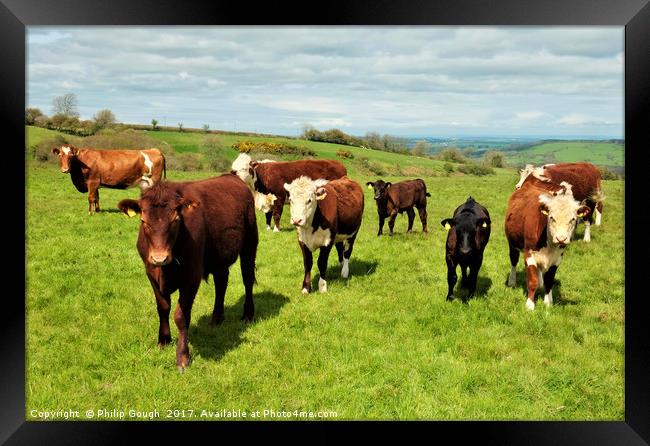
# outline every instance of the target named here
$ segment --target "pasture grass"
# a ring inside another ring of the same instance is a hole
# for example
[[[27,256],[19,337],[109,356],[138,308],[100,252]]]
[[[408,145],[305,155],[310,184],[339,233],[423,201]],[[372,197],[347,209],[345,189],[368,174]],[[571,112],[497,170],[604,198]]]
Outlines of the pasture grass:
[[[535,164],[588,161],[600,166],[621,167],[624,163],[624,145],[610,142],[590,141],[558,141],[556,142],[547,142],[529,148],[523,151],[511,151],[505,152],[508,163],[512,165],[523,165],[528,163]]]
[[[202,284],[194,304],[190,333],[191,365],[182,375],[175,368],[175,347],[157,348],[158,321],[153,294],[135,247],[139,221],[117,212],[116,203],[122,198],[137,198],[140,191],[100,189],[103,212],[88,216],[86,195],[76,192],[69,178],[54,166],[28,162],[27,170],[26,248],[27,264],[26,315],[26,418],[32,420],[31,410],[77,409],[83,414],[86,409],[158,410],[164,420],[168,410],[193,409],[196,421],[201,410],[336,411],[337,419],[524,420],[624,420],[624,222],[622,181],[603,181],[606,200],[602,226],[592,227],[592,243],[573,240],[558,271],[554,294],[556,305],[547,310],[539,297],[536,311],[524,311],[523,266],[520,262],[517,289],[504,287],[510,266],[503,226],[505,206],[518,176],[514,170],[499,170],[497,175],[479,178],[469,176],[424,178],[432,197],[428,199],[429,233],[423,235],[417,214],[413,234],[406,234],[406,213],[397,218],[396,235],[376,237],[378,219],[371,191],[365,188],[365,214],[351,260],[349,280],[340,279],[335,251],[330,255],[328,293],[301,295],[302,261],[295,230],[288,225],[289,208],[285,207],[280,234],[265,231],[264,216],[258,213],[260,240],[257,256],[257,284],[254,289],[255,321],[249,324],[240,321],[244,294],[238,262],[232,266],[226,298],[225,322],[216,328],[209,325],[214,298],[212,278]],[[466,305],[458,301],[446,302],[446,268],[444,260],[446,233],[440,222],[470,195],[488,208],[494,225],[479,278],[477,296]],[[204,178],[207,174],[169,171],[169,180]],[[312,269],[313,289],[317,289],[317,265]],[[351,176],[362,184],[377,177]],[[172,337],[175,342],[177,331],[172,319]]]

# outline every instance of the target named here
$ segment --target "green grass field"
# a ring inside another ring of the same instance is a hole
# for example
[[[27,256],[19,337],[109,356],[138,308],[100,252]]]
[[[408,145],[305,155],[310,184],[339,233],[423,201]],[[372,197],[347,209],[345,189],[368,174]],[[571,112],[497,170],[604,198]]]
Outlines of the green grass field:
[[[588,161],[599,166],[622,167],[624,164],[624,151],[622,145],[609,142],[581,141],[561,141],[557,142],[550,142],[541,144],[520,152],[505,152],[508,163],[512,165],[535,164]]]
[[[607,197],[602,226],[592,228],[592,243],[572,242],[558,271],[554,307],[546,309],[540,299],[533,314],[524,310],[523,267],[520,263],[517,290],[504,287],[509,270],[508,250],[503,231],[504,208],[518,178],[516,170],[498,169],[494,176],[424,176],[431,196],[428,202],[429,234],[423,234],[417,217],[413,234],[406,234],[406,214],[398,217],[395,236],[377,237],[377,214],[370,190],[364,188],[366,201],[364,220],[351,258],[349,280],[341,280],[335,254],[330,255],[328,293],[301,295],[302,261],[295,230],[288,227],[288,206],[283,213],[281,233],[266,232],[263,214],[258,214],[260,241],[257,257],[256,318],[250,325],[239,321],[243,308],[243,289],[238,263],[232,266],[226,300],[226,322],[215,328],[208,325],[214,300],[212,279],[202,284],[193,309],[190,344],[193,363],[183,375],[176,372],[174,347],[157,348],[158,319],[153,295],[135,246],[139,221],[120,214],[114,206],[121,198],[137,198],[139,190],[100,190],[103,212],[89,217],[86,196],[76,191],[70,179],[51,164],[27,163],[26,256],[26,418],[35,420],[32,411],[79,410],[82,416],[87,409],[158,411],[165,420],[169,410],[194,410],[190,419],[202,420],[201,410],[335,411],[338,419],[529,420],[624,420],[624,181],[606,181],[602,184]],[[489,208],[494,225],[479,278],[478,296],[467,304],[446,301],[445,231],[439,223],[470,195]],[[377,162],[428,163],[433,171],[439,162],[366,150]],[[322,158],[334,158],[339,146],[311,142]],[[210,174],[168,171],[168,180],[204,178]],[[350,176],[362,184],[377,177],[359,173],[350,162]],[[195,145],[179,140],[173,144],[176,150],[191,150]],[[172,321],[172,338],[176,340],[176,329]],[[311,277],[318,282],[316,265]]]

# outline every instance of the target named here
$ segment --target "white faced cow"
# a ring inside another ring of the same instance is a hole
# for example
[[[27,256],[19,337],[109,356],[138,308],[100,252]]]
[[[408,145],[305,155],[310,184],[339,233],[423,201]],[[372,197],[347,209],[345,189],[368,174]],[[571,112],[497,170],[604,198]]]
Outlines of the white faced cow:
[[[313,262],[312,251],[319,249],[318,267],[320,273],[319,292],[327,292],[326,272],[328,257],[332,246],[336,246],[340,265],[342,266],[341,277],[347,278],[349,274],[349,261],[362,219],[364,204],[363,192],[359,184],[346,177],[331,181],[321,179],[313,180],[306,176],[302,176],[290,183],[285,183],[284,187],[289,194],[291,222],[297,229],[299,244],[302,250],[304,265],[304,278],[301,291],[306,295],[311,289],[311,270]]]

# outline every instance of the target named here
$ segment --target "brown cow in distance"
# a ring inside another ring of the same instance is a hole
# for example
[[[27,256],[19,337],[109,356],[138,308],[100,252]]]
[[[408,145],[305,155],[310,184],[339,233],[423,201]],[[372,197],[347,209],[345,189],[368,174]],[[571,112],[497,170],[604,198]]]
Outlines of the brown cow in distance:
[[[318,268],[320,273],[319,292],[327,292],[326,271],[329,254],[333,246],[337,248],[339,263],[341,267],[341,277],[347,278],[349,274],[349,261],[362,220],[364,201],[363,192],[359,184],[346,177],[331,181],[321,179],[314,181],[304,175],[283,187],[289,192],[291,215],[291,222],[297,229],[299,243],[303,255],[304,269],[304,276],[301,293],[308,294],[311,289],[311,270],[313,262],[312,252],[319,248]]]
[[[215,299],[211,323],[217,324],[224,320],[224,297],[228,283],[229,267],[240,257],[241,272],[245,290],[245,297],[243,319],[249,321],[253,319],[254,307],[252,290],[255,279],[255,261],[258,242],[258,235],[253,198],[247,186],[236,175],[227,174],[204,180],[188,182],[159,182],[144,192],[139,200],[123,200],[118,203],[119,210],[130,216],[139,214],[141,221],[137,243],[137,248],[155,295],[160,323],[157,343],[162,346],[171,342],[169,322],[171,294],[178,289],[179,297],[174,316],[179,334],[176,351],[176,363],[181,372],[189,363],[188,331],[190,324],[192,306],[202,278],[206,281],[209,274],[213,275],[215,286]]]
[[[164,155],[158,149],[126,150],[100,150],[84,148],[77,148],[67,144],[53,149],[52,153],[59,156],[61,173],[70,173],[72,181],[78,191],[84,193],[88,192],[89,213],[98,212],[100,208],[99,203],[99,187],[104,187],[116,189],[124,189],[138,185],[142,191],[152,186],[166,176],[166,168]]]
[[[426,185],[423,180],[419,179],[402,181],[394,184],[390,182],[385,182],[381,179],[374,182],[366,182],[367,186],[374,189],[374,198],[376,202],[379,219],[379,225],[378,236],[383,234],[384,219],[389,218],[388,227],[389,225],[390,235],[393,235],[393,229],[397,215],[406,212],[408,216],[408,228],[407,232],[412,232],[412,230],[415,214],[413,207],[417,208],[423,228],[423,232],[427,233],[427,223],[426,198],[431,196],[426,190]]]
[[[595,215],[595,225],[601,225],[604,195],[601,188],[601,174],[597,167],[590,163],[584,162],[577,163],[569,163],[547,164],[537,168],[529,164],[520,172],[520,182],[514,187],[518,189],[527,182],[551,182],[558,184],[564,181],[572,186],[572,192],[575,199],[584,203],[589,207],[589,211],[582,219],[586,225],[583,239],[586,243],[590,241],[590,227],[594,220],[593,216]]]
[[[266,212],[267,229],[270,229],[271,217],[274,221],[274,232],[279,232],[281,215],[287,197],[287,193],[284,187],[284,183],[290,183],[301,176],[306,176],[313,180],[319,179],[332,180],[340,178],[348,174],[343,164],[335,160],[303,160],[284,162],[265,162],[253,161],[248,154],[241,154],[233,163],[232,171],[251,187],[252,191],[270,197],[269,201],[272,203],[271,212]]]
[[[531,310],[535,308],[534,296],[537,288],[543,285],[545,289],[544,303],[549,306],[553,303],[552,292],[556,272],[566,248],[571,240],[578,218],[589,212],[589,208],[575,200],[571,191],[571,185],[563,181],[559,190],[555,184],[543,185],[526,182],[510,196],[505,219],[505,233],[509,244],[511,269],[507,284],[512,287],[516,286],[516,268],[521,250],[523,252],[526,266],[527,284],[527,292],[526,309]]]

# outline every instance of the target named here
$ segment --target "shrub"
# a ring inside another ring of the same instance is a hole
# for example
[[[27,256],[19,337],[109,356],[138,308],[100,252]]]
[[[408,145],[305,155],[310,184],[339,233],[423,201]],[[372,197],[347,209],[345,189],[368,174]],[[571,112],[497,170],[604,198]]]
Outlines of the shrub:
[[[25,124],[28,125],[34,125],[39,117],[44,117],[44,115],[40,109],[31,107],[33,108],[26,108],[25,113]]]
[[[101,149],[111,149],[116,148],[127,149],[160,148],[161,144],[159,140],[149,137],[141,132],[131,129],[127,129],[120,132],[103,131],[91,136],[84,138],[81,142],[83,146]]]
[[[296,155],[304,157],[307,156],[315,157],[318,155],[314,151],[306,147],[300,146],[295,146],[283,143],[262,142],[240,141],[232,145],[232,148],[243,153],[258,152],[279,155]]]
[[[42,140],[38,143],[30,148],[29,151],[32,158],[40,162],[53,162],[59,158],[51,152],[54,147],[58,147],[68,142],[66,140],[62,135],[56,135],[52,138],[47,138]]]
[[[211,170],[220,172],[229,170],[230,165],[226,156],[226,147],[222,141],[218,136],[211,135],[204,137],[200,145],[200,149],[207,167]]]
[[[448,162],[461,163],[466,163],[468,162],[467,158],[463,155],[459,149],[455,147],[441,150],[437,155],[437,159]]]
[[[450,162],[445,162],[443,166],[443,170],[448,174],[453,173],[455,169],[454,168],[453,164],[449,163]]]
[[[617,180],[621,179],[621,176],[615,172],[611,170],[606,167],[600,167],[599,170],[601,175],[601,179],[604,180]]]
[[[345,149],[341,149],[336,152],[337,157],[338,157],[346,159],[354,159],[354,156],[351,151]]]
[[[458,171],[468,175],[482,176],[490,174],[490,175],[494,175],[495,173],[493,169],[489,167],[477,164],[471,163],[466,164],[462,165],[458,168]]]
[[[503,153],[499,151],[495,151],[491,150],[486,153],[484,157],[484,165],[491,167],[501,168],[506,166],[505,157]]]

